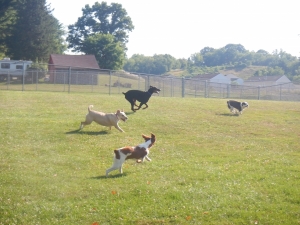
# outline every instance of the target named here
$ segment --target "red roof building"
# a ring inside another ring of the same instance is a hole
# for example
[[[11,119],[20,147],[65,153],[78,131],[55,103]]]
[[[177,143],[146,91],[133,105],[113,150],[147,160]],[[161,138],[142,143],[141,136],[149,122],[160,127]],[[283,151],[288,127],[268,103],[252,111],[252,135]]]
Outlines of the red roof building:
[[[96,85],[98,82],[98,73],[100,68],[96,59],[94,55],[67,55],[51,54],[49,60],[48,65],[48,69],[50,76],[50,82],[54,83],[73,84],[91,84]]]

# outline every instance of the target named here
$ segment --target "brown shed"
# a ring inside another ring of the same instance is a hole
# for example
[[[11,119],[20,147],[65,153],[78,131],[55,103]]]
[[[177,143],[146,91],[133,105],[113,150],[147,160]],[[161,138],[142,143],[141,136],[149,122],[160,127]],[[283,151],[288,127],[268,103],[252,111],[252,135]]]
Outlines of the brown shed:
[[[69,55],[51,54],[49,60],[48,65],[48,69],[50,76],[50,82],[54,83],[75,84],[90,84],[97,85],[98,81],[98,77],[97,75],[100,69],[97,61],[94,55]]]

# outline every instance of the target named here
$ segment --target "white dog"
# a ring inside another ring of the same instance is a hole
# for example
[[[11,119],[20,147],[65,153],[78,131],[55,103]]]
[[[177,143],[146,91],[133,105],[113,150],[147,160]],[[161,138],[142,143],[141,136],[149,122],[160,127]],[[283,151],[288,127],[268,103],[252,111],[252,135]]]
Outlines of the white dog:
[[[148,157],[149,151],[149,150],[154,144],[156,140],[156,139],[155,135],[151,133],[151,137],[143,135],[141,136],[144,138],[145,142],[133,147],[128,146],[120,148],[116,150],[114,150],[114,160],[113,164],[110,168],[106,170],[106,176],[108,176],[108,173],[114,170],[120,169],[119,170],[121,174],[122,172],[122,166],[126,159],[137,159],[137,163],[143,162],[145,158],[149,161],[151,161],[152,160]]]
[[[111,131],[111,127],[113,126],[121,132],[125,132],[119,127],[118,123],[120,119],[121,120],[125,122],[128,118],[123,110],[117,110],[117,112],[115,113],[107,113],[99,112],[91,110],[91,109],[93,106],[94,105],[90,105],[88,108],[88,113],[84,122],[81,122],[80,129],[81,130],[85,125],[89,125],[90,124],[94,121],[100,125],[109,127]]]

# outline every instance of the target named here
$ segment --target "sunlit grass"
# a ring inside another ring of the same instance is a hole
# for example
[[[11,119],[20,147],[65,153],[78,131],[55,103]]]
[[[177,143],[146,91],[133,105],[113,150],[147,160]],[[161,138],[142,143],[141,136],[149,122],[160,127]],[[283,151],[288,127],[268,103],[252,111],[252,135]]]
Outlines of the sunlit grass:
[[[151,97],[148,109],[132,113],[129,104],[121,94],[109,95],[90,93],[67,93],[0,91],[0,141],[1,145],[0,172],[0,224],[300,224],[300,198],[299,193],[300,173],[300,106],[298,102],[252,101],[247,100],[251,107],[240,116],[231,115],[226,107],[226,99],[208,99]],[[157,141],[149,155],[152,161],[137,165],[134,161],[125,162],[123,176],[116,171],[112,172],[109,178],[105,178],[105,170],[111,166],[114,149],[127,145],[134,145],[142,142],[141,133],[149,134],[156,133]],[[125,133],[120,132],[114,128],[110,130],[94,123],[78,132],[80,122],[84,120],[88,104],[93,104],[95,110],[112,112],[123,108],[130,119],[125,123],[119,122]]]

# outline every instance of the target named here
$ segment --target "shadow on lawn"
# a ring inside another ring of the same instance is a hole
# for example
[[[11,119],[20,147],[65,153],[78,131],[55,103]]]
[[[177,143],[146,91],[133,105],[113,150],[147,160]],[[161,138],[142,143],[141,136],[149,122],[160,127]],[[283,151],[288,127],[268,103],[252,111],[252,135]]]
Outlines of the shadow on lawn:
[[[80,131],[78,128],[77,130],[73,130],[73,131],[66,132],[66,134],[79,134],[83,135],[81,134],[94,135],[104,135],[110,133],[109,131]]]
[[[135,114],[135,112],[131,111],[127,112],[124,113],[127,115]]]
[[[225,116],[239,116],[239,114],[225,113],[220,114],[216,113],[216,115]]]
[[[95,179],[99,180],[104,179],[114,178],[118,178],[121,177],[126,176],[126,173],[121,174],[109,175],[107,178],[105,175],[93,177],[89,178],[91,179]]]

